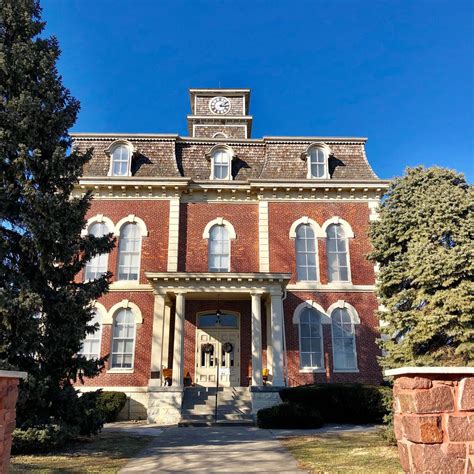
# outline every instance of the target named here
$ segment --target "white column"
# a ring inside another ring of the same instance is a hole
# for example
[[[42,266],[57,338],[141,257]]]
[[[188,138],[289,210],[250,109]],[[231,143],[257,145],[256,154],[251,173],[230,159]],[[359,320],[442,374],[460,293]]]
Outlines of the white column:
[[[169,202],[169,226],[168,249],[168,253],[167,272],[176,272],[178,269],[178,256],[179,234],[180,205],[180,198],[171,198]]]
[[[263,386],[262,371],[262,345],[261,322],[261,293],[251,293],[251,304],[252,316],[251,321],[252,343],[252,386]]]
[[[270,299],[265,300],[266,323],[266,338],[267,346],[266,344],[267,354],[267,367],[272,374],[272,336],[271,331],[272,333],[271,314],[271,304]]]
[[[160,374],[162,369],[162,353],[163,331],[163,320],[165,304],[165,295],[155,293],[154,296],[153,329],[152,338],[151,363],[151,374],[150,378],[154,383],[159,382],[158,374]]]
[[[165,307],[164,315],[163,328],[163,333],[162,356],[162,368],[169,368],[169,352],[170,330],[170,325],[171,307],[169,303]]]
[[[283,311],[282,292],[271,293],[271,301],[272,349],[272,368],[273,380],[272,384],[275,386],[284,386],[283,347]]]
[[[183,386],[184,370],[184,332],[185,310],[185,293],[176,293],[175,318],[174,344],[173,349],[173,358],[172,381],[172,386]]]

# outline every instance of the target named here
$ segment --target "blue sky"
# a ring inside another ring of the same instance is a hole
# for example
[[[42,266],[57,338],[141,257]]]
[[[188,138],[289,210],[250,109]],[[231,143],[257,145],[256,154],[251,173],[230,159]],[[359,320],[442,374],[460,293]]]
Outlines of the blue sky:
[[[248,87],[252,89],[251,112],[254,117],[253,137],[287,135],[306,136],[368,136],[368,158],[379,176],[385,178],[402,174],[405,167],[418,164],[447,166],[464,172],[471,183],[474,177],[473,14],[474,2],[470,0],[345,1],[341,0],[285,1],[113,0],[42,0],[43,18],[48,23],[46,33],[58,36],[63,53],[58,66],[65,84],[81,102],[82,109],[73,131],[89,132],[178,133],[186,136],[186,117],[190,109],[187,88],[220,87]]]

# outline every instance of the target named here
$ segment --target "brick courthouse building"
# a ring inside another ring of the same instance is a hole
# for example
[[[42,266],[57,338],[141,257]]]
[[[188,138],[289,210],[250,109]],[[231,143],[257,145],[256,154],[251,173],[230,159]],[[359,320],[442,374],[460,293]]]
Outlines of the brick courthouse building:
[[[309,383],[355,381],[379,384],[382,375],[376,361],[378,328],[374,267],[365,257],[371,249],[367,234],[370,221],[376,217],[376,205],[387,183],[378,179],[366,159],[364,138],[342,137],[275,137],[251,138],[252,118],[249,114],[250,89],[190,89],[191,114],[187,116],[189,137],[172,134],[73,134],[75,146],[83,150],[93,146],[94,153],[75,192],[79,194],[89,189],[95,194],[84,231],[98,235],[111,232],[117,237],[117,246],[110,255],[96,257],[86,268],[84,278],[91,278],[107,269],[114,273],[109,293],[96,303],[96,317],[101,330],[85,339],[83,352],[92,356],[110,354],[106,370],[80,389],[124,390],[132,399],[131,416],[144,416],[161,423],[178,421],[184,385],[213,386],[236,387],[249,387],[254,409],[275,402],[276,387]]]

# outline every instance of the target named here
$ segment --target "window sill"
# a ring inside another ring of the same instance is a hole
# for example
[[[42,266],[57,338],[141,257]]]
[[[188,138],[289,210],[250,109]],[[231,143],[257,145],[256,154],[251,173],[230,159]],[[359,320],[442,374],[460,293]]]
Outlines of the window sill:
[[[286,288],[290,291],[295,290],[309,290],[332,291],[359,291],[366,292],[375,290],[375,285],[355,285],[350,282],[334,282],[326,284],[323,284],[317,281],[301,281],[296,283],[288,284]]]
[[[325,368],[313,368],[315,369],[309,368],[305,368],[307,369],[301,369],[300,368],[299,373],[325,373]]]
[[[359,373],[359,370],[357,369],[335,369],[334,368],[333,373]]]
[[[122,369],[114,368],[106,371],[107,374],[132,374],[134,373],[134,369]]]

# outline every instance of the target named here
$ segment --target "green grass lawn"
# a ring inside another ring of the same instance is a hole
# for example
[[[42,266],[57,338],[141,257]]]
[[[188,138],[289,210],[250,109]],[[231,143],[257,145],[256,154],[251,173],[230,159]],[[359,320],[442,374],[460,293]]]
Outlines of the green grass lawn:
[[[315,436],[308,436],[288,438],[281,440],[284,445],[297,460],[302,468],[317,473],[322,472],[327,473],[348,472],[385,473],[403,473],[399,460],[397,448],[393,446],[388,446],[386,441],[382,437],[380,432],[369,431],[369,432],[335,433],[328,433]]]
[[[89,441],[79,442],[50,454],[26,455],[12,456],[10,472],[15,473],[33,472],[38,473],[103,473],[107,474],[115,473],[150,442],[154,438],[150,437],[137,435],[133,436],[121,433],[105,432],[95,437]]]

